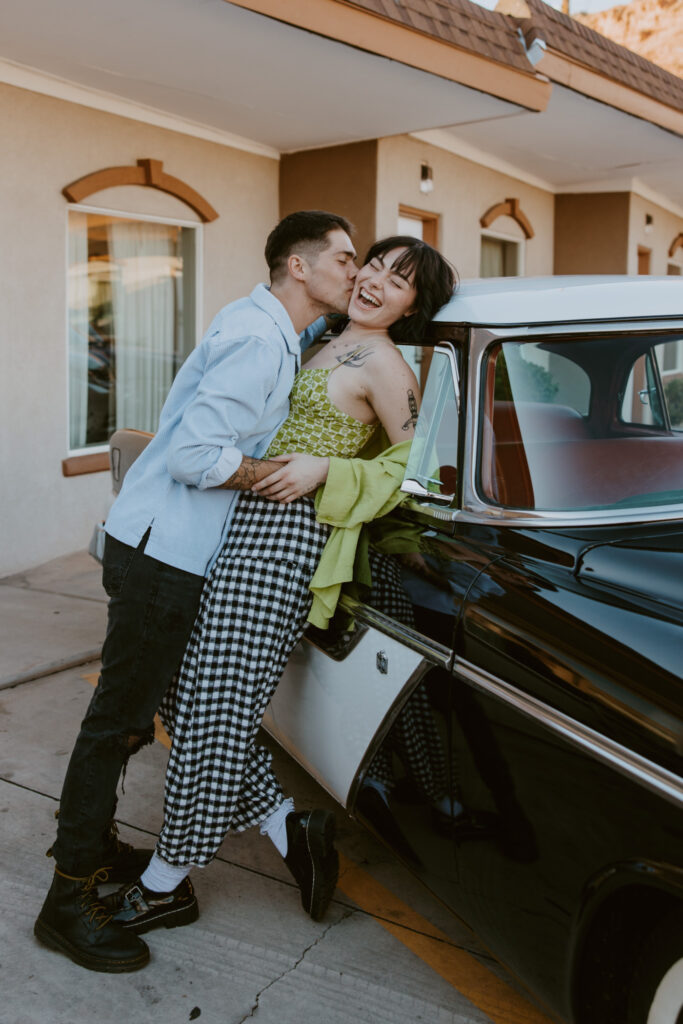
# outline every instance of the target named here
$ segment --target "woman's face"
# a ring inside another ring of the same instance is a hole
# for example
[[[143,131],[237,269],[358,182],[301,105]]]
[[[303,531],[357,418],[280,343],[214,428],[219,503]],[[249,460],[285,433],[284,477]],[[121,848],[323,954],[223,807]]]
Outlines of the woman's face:
[[[393,269],[394,265],[405,251],[405,247],[398,247],[374,258],[358,271],[347,315],[356,323],[365,327],[385,330],[394,323],[414,311],[416,296],[412,275],[407,278]]]

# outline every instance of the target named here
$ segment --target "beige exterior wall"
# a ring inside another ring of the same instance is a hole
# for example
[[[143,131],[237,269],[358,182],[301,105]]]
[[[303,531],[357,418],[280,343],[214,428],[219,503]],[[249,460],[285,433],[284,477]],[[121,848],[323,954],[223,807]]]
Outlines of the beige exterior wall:
[[[64,478],[61,463],[68,453],[66,278],[68,205],[60,189],[90,172],[114,165],[134,165],[139,157],[162,160],[166,172],[190,184],[218,210],[219,219],[200,228],[200,318],[202,331],[223,304],[247,292],[267,274],[262,253],[266,235],[278,218],[278,161],[12,87],[0,85],[0,167],[4,186],[0,196],[0,323],[2,370],[0,374],[0,461],[2,528],[0,536],[0,576],[87,546],[93,524],[105,511],[110,489],[107,472]],[[108,190],[89,197],[83,205],[197,221],[196,215],[183,203],[154,189],[130,187]]]
[[[628,273],[634,274],[638,273],[638,250],[639,246],[650,250],[650,274],[657,276],[666,275],[669,262],[678,265],[683,273],[683,248],[679,248],[672,258],[668,256],[669,247],[683,230],[683,218],[633,193],[630,198],[630,209],[628,247]],[[645,219],[648,214],[652,219],[649,229]]]
[[[322,209],[345,216],[355,227],[354,243],[361,259],[375,238],[377,175],[377,142],[374,140],[325,148],[283,156],[281,160],[280,191],[280,212],[283,217],[292,212],[303,209]]]
[[[556,196],[555,219],[555,258],[554,273],[559,274],[624,274],[628,272],[629,192],[613,193],[597,193],[563,194]]]
[[[509,198],[517,198],[535,233],[533,238],[524,242],[522,258],[524,276],[553,273],[553,216],[554,196],[550,193],[426,143],[405,136],[380,139],[378,155],[378,189],[376,235],[380,237],[395,233],[399,205],[414,208],[439,215],[439,249],[454,263],[461,278],[479,277],[481,228],[480,219],[489,208]],[[523,238],[523,234],[515,221],[503,216],[490,225],[490,230],[515,240]],[[427,195],[420,192],[420,168],[424,161],[433,169],[434,190]]]

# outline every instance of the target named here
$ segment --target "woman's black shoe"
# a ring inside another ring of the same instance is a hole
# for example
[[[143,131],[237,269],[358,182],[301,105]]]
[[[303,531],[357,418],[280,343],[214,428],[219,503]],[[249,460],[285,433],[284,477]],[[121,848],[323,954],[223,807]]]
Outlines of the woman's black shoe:
[[[129,972],[142,968],[149,962],[150,954],[147,945],[135,935],[122,929],[112,921],[112,915],[107,912],[98,896],[97,885],[108,880],[107,872],[101,869],[88,877],[82,878],[65,875],[56,869],[52,884],[34,927],[35,936],[47,946],[64,953],[77,964],[91,970],[109,973]]]
[[[166,893],[159,893],[145,887],[140,879],[103,898],[102,902],[106,910],[113,914],[113,919],[122,929],[139,934],[161,926],[171,928],[186,925],[196,921],[199,915],[198,904],[190,878],[186,878],[173,890]]]
[[[284,859],[286,864],[300,887],[303,908],[316,922],[322,918],[332,898],[337,882],[339,870],[339,856],[334,846],[335,828],[334,816],[330,811],[315,810],[308,812],[292,812],[286,816],[288,851]]]

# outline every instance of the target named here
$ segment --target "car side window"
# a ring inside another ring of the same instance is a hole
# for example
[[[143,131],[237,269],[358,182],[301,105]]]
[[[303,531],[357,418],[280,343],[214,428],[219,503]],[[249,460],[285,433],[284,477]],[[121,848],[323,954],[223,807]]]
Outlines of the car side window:
[[[418,493],[412,484],[443,499],[455,495],[457,482],[458,420],[458,401],[456,391],[457,362],[455,353],[449,349],[436,348],[434,352],[404,478],[403,489],[411,493]]]
[[[621,421],[625,423],[657,427],[661,429],[683,430],[683,341],[674,338],[654,345],[651,350],[643,354],[634,362],[629,375],[620,410]]]

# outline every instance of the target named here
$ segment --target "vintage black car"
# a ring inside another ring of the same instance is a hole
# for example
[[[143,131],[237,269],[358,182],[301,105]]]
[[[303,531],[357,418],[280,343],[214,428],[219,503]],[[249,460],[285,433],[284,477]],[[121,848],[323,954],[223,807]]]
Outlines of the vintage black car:
[[[683,282],[675,279],[597,278],[495,279],[464,284],[432,324],[422,351],[424,396],[403,488],[408,497],[393,515],[393,555],[375,537],[372,592],[345,596],[329,631],[311,629],[295,651],[263,720],[268,731],[352,814],[368,825],[528,988],[555,1018],[575,1024],[683,1024],[683,330]],[[150,435],[119,431],[111,442],[114,489]]]
[[[588,1024],[683,1024],[683,286],[679,280],[621,278],[478,281],[464,285],[434,323],[423,354],[431,362],[404,488],[410,496],[393,515],[402,554],[373,552],[375,583],[371,594],[345,598],[330,631],[311,630],[294,654],[265,717],[266,729],[353,815],[365,822],[482,940],[559,1020]]]

